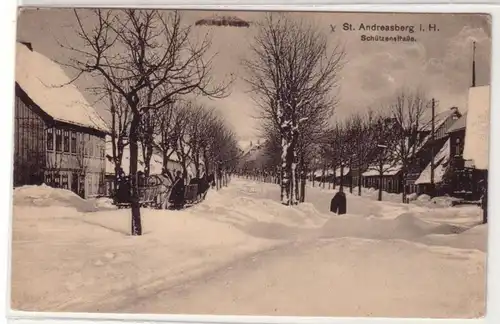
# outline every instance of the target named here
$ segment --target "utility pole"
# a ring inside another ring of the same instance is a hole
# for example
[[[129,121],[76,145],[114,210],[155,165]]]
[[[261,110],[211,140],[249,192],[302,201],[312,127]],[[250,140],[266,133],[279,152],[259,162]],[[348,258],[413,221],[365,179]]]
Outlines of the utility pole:
[[[476,85],[476,78],[475,61],[475,55],[476,47],[476,43],[474,40],[473,45],[473,54],[472,71],[472,87],[475,87]]]
[[[431,168],[430,173],[431,171],[430,178],[431,188],[433,195],[434,193],[434,159],[435,133],[435,100],[433,97],[431,105],[431,115],[432,113],[431,122],[431,165],[430,163]]]

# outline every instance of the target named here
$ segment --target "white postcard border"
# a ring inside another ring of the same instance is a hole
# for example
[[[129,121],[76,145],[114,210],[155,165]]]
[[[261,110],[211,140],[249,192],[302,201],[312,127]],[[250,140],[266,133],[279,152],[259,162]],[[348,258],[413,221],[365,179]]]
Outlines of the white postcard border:
[[[500,199],[490,199],[488,208],[490,212],[488,240],[487,314],[484,319],[465,320],[457,319],[413,319],[391,318],[347,318],[291,317],[219,316],[118,314],[54,313],[38,313],[11,311],[9,306],[10,302],[10,247],[12,203],[12,163],[13,107],[14,93],[12,83],[14,76],[14,55],[16,0],[2,0],[0,10],[1,35],[3,46],[0,73],[3,109],[0,128],[2,135],[0,143],[4,159],[0,159],[2,176],[0,198],[3,211],[0,228],[1,246],[0,287],[8,294],[0,294],[0,304],[5,307],[5,314],[10,318],[8,322],[20,324],[44,323],[114,323],[118,322],[137,323],[284,323],[338,323],[346,324],[395,323],[461,323],[500,323],[500,235],[500,220],[494,215],[500,212]],[[383,6],[381,1],[350,1],[348,6],[345,1],[317,0],[313,3],[302,1],[279,1],[247,0],[243,1],[231,0],[216,1],[202,0],[184,1],[146,0],[87,0],[54,0],[50,1],[34,0],[23,0],[19,4],[29,6],[95,6],[116,7],[120,6],[143,7],[155,7],[195,9],[257,10],[350,11],[396,12],[463,12],[490,13],[492,17],[492,90],[491,106],[490,143],[490,163],[493,167],[489,171],[489,185],[490,197],[500,197],[500,167],[498,171],[495,165],[500,165],[500,146],[494,135],[496,129],[500,129],[500,62],[500,6],[494,6],[498,1],[408,1],[386,1]],[[442,3],[438,5],[421,5],[431,3]],[[399,3],[391,5],[386,3]],[[448,4],[452,2],[458,5]]]

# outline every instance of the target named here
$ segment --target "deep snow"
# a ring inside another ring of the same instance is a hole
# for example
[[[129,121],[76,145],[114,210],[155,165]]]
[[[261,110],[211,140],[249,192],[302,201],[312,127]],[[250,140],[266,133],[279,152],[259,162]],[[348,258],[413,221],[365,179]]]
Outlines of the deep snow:
[[[435,203],[405,204],[390,201],[379,202],[367,196],[348,195],[348,215],[339,216],[328,213],[332,190],[307,188],[307,203],[291,208],[279,204],[279,188],[275,185],[233,178],[229,187],[217,192],[211,190],[203,203],[183,211],[142,210],[144,235],[140,237],[129,236],[130,210],[115,210],[106,200],[84,201],[69,191],[44,187],[23,187],[14,191],[12,282],[12,309],[33,311],[112,312],[328,316],[469,317],[484,316],[485,290],[486,225],[479,225],[482,211],[477,207],[447,207]]]

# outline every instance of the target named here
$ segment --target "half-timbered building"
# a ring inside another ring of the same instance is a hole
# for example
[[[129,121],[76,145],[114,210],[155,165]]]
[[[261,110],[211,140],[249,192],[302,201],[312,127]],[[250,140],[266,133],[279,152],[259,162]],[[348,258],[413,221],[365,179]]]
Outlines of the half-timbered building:
[[[65,73],[61,66],[34,50],[30,43],[17,43],[16,50],[15,104],[14,165],[14,186],[42,184],[71,190],[85,198],[98,196],[104,180],[105,170],[105,136],[109,131],[107,125]]]

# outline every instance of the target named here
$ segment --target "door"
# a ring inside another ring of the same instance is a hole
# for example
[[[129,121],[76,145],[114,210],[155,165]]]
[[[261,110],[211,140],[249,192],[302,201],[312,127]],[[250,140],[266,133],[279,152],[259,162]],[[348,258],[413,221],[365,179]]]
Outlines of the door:
[[[81,174],[78,177],[79,181],[78,188],[78,194],[81,198],[85,198],[85,175]]]
[[[79,176],[77,172],[73,172],[71,178],[71,189],[74,193],[79,194],[78,189],[78,182]]]

